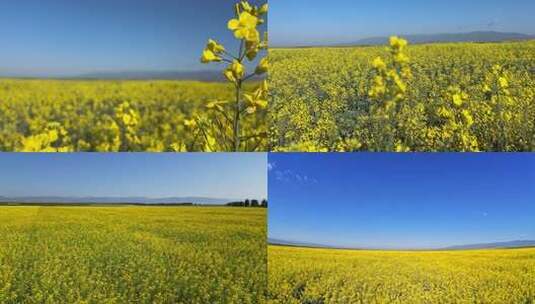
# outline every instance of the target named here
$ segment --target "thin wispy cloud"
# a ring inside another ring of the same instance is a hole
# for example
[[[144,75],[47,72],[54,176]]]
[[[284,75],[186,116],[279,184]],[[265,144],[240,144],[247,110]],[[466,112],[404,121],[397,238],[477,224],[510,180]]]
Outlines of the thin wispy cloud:
[[[457,28],[458,31],[467,31],[488,30],[499,30],[500,22],[496,19],[493,18],[488,20],[477,23],[460,25]]]
[[[287,170],[277,170],[273,173],[275,173],[275,179],[278,181],[291,183],[308,184],[314,184],[319,183],[317,179],[306,174],[301,173],[293,171],[294,170],[285,169]]]
[[[488,28],[490,29],[495,27],[499,24],[498,23],[496,20],[492,20],[488,22],[487,27]]]

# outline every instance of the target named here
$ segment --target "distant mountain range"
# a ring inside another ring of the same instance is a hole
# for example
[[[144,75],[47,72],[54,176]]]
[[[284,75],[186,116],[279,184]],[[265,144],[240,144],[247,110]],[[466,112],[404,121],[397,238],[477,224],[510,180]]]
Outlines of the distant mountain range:
[[[222,72],[218,71],[152,71],[148,70],[146,71],[128,71],[106,72],[99,72],[80,74],[76,75],[70,74],[58,75],[60,74],[54,75],[23,73],[12,73],[4,71],[0,71],[0,78],[31,79],[57,79],[62,80],[66,79],[79,80],[186,80],[193,81],[216,82],[223,82],[227,81]],[[253,76],[252,79],[257,80],[262,79],[262,76]]]
[[[220,81],[225,81],[222,73],[218,71],[141,71],[125,71],[123,72],[100,72],[84,74],[72,77],[70,78],[81,79],[100,79],[104,80],[109,79],[136,80],[143,80],[147,79],[154,80],[184,80],[207,81],[219,82]]]
[[[203,71],[152,71],[148,70],[144,71],[126,71],[104,72],[97,72],[81,74],[55,74],[49,75],[42,73],[12,73],[5,71],[0,71],[0,78],[11,78],[34,79],[64,79],[87,80],[169,80],[186,80],[197,81],[220,82],[225,81],[223,74],[218,71],[211,71],[207,70]]]
[[[322,248],[332,248],[334,247],[330,246],[322,244],[303,242],[298,242],[283,240],[282,239],[268,238],[268,243],[274,245],[290,246],[301,247]],[[340,246],[335,248],[340,248],[341,250]],[[358,248],[354,248],[352,249],[356,249]]]
[[[453,246],[435,249],[417,249],[418,250],[462,250],[485,249],[509,249],[516,248],[535,247],[535,240],[516,240],[518,241],[498,242],[490,243],[472,244]],[[329,246],[329,245],[313,243],[301,242],[290,241],[272,238],[268,238],[268,243],[273,245],[292,246],[300,247],[319,248],[345,249],[362,250],[373,250],[375,249],[380,250],[380,248],[352,247]],[[397,250],[414,250],[416,249],[408,249],[395,249]],[[384,249],[387,250],[394,250],[394,249]]]
[[[442,249],[449,250],[457,250],[478,249],[482,249],[505,248],[514,248],[531,247],[535,247],[535,240],[515,240],[517,241],[500,242],[488,243],[474,244],[454,246],[444,248]]]
[[[531,35],[518,33],[511,33],[491,31],[473,31],[475,32],[459,33],[448,33],[426,34],[397,34],[407,40],[412,44],[438,43],[441,42],[491,42],[514,41],[528,40],[535,39],[535,35]],[[352,42],[321,44],[322,43],[314,44],[302,45],[302,47],[318,47],[323,46],[330,47],[353,46],[382,45],[388,44],[389,36],[380,36],[378,37],[371,37],[358,40]],[[293,47],[289,45],[282,45],[279,47]]]
[[[176,204],[191,203],[196,204],[219,205],[225,204],[234,201],[238,201],[241,199],[214,198],[202,197],[176,197],[158,198],[136,197],[59,197],[51,196],[19,197],[8,197],[0,196],[0,203],[34,203],[81,204],[85,203],[90,204],[111,204],[115,203],[138,204]]]
[[[535,36],[518,33],[507,33],[491,31],[477,31],[479,32],[459,33],[426,34],[416,35],[399,35],[413,44],[418,44],[442,42],[490,42],[511,41],[535,39]],[[389,37],[369,37],[371,38],[362,39],[355,42],[356,43],[340,44],[341,45],[378,45],[387,44],[389,40]]]

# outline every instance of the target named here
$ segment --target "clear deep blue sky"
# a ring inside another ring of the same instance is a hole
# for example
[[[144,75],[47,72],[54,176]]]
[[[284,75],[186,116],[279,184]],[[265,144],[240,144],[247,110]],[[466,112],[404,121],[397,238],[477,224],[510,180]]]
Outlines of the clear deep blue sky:
[[[270,2],[270,36],[272,45],[301,45],[323,43],[352,42],[362,38],[398,34],[417,34],[453,32],[484,31],[491,30],[535,34],[535,19],[532,15],[535,11],[535,1],[531,0],[448,0],[409,0],[405,1],[393,0],[341,0],[331,1],[309,0],[285,0]]]
[[[535,154],[343,154],[270,154],[268,179],[269,211],[269,237],[291,241],[319,243],[336,246],[349,246],[383,248],[424,248],[487,242],[535,239]]]
[[[266,154],[260,153],[214,153],[181,153],[175,154],[157,153],[153,154],[121,153],[114,154],[84,153],[66,154],[58,153],[46,154],[0,153],[0,196],[143,196],[156,198],[178,196],[194,196],[241,199],[246,198],[267,198]]]
[[[233,17],[233,0],[102,0],[80,1],[66,0],[28,0],[20,1],[0,0],[0,70],[1,74],[42,75],[67,75],[100,71],[163,70],[191,70],[206,69],[210,67],[198,63],[203,48],[208,38],[218,39],[230,49],[237,48],[231,32],[227,28],[227,21]],[[264,3],[255,0],[250,3]]]

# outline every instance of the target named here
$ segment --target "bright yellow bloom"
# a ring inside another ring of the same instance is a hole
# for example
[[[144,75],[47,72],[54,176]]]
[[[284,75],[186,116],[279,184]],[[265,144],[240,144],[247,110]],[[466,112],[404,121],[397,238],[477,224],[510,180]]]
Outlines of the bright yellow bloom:
[[[268,10],[268,5],[267,3],[259,7],[250,4],[246,1],[241,1],[236,10],[239,15],[239,8],[241,7],[242,10],[251,14],[257,17],[261,17],[263,15],[267,14]],[[263,20],[259,19],[259,23],[263,23]]]
[[[461,94],[454,94],[452,97],[452,101],[454,105],[458,107],[462,106],[463,102],[463,100]]]
[[[268,57],[263,57],[265,58],[261,59],[257,67],[256,68],[255,72],[257,75],[261,75],[267,72],[269,67]]]
[[[247,12],[251,12],[253,9],[253,7],[246,1],[241,1],[241,3],[240,3],[243,10]]]
[[[205,106],[209,109],[214,109],[214,108],[219,110],[222,111],[224,110],[223,106],[229,102],[227,101],[213,101],[209,103]]]
[[[396,73],[392,73],[391,78],[393,79],[396,86],[399,90],[401,93],[405,93],[407,89],[407,87],[405,83],[402,80]]]
[[[395,147],[395,151],[399,153],[404,152],[410,152],[410,148],[406,146],[399,142],[397,143],[396,143]]]
[[[206,48],[217,54],[224,52],[225,50],[224,46],[215,41],[216,40],[209,39],[208,43]]]
[[[241,80],[244,76],[245,72],[245,68],[244,67],[239,61],[235,60],[234,60],[232,64],[228,66],[228,67],[224,72],[224,76],[231,82],[236,83]]]
[[[197,121],[194,119],[189,119],[188,121],[188,119],[184,121],[184,125],[187,127],[191,128],[195,128],[197,125]]]
[[[383,77],[379,76],[375,76],[373,80],[373,85],[371,89],[370,88],[369,96],[373,98],[381,98],[386,92],[386,88],[385,83]]]
[[[391,37],[389,42],[391,47],[395,49],[402,50],[406,47],[408,43],[407,40],[400,38],[396,36],[393,36]]]
[[[222,61],[222,58],[218,56],[212,51],[208,49],[205,49],[203,52],[201,59],[201,62],[204,63],[214,62],[218,62]]]
[[[500,88],[505,89],[506,89],[510,86],[509,85],[507,78],[506,78],[502,76],[503,77],[499,77],[498,82],[500,86]]]
[[[259,33],[256,27],[258,24],[258,18],[245,11],[240,13],[238,19],[231,19],[228,23],[228,28],[233,31],[236,38],[239,39],[243,39],[249,41],[258,41],[260,37]]]
[[[473,125],[474,121],[473,117],[469,111],[467,110],[463,110],[462,113],[463,118],[467,126],[467,127],[471,127]]]
[[[259,8],[258,13],[259,15],[263,15],[267,13],[268,11],[268,5],[267,3],[263,5]]]
[[[397,53],[399,54],[394,55],[394,61],[401,64],[408,64],[410,60],[408,56],[402,53]]]
[[[442,106],[437,111],[437,115],[443,118],[452,118],[453,116],[453,114],[451,110],[447,108]]]
[[[381,57],[377,57],[373,60],[372,65],[373,67],[378,70],[385,70],[387,66]]]
[[[174,152],[188,152],[186,145],[183,143],[173,143],[170,148]]]
[[[257,108],[266,108],[268,104],[267,97],[267,81],[264,81],[262,85],[255,90],[252,94],[244,94],[244,98],[247,104],[247,108],[246,109],[249,114],[256,112]]]

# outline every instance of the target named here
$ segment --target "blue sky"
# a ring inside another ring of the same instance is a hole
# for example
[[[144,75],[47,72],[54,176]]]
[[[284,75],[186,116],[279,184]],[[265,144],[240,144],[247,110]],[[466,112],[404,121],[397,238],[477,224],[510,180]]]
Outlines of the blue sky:
[[[0,196],[141,196],[158,198],[177,196],[197,196],[219,198],[266,198],[267,175],[266,170],[267,156],[263,153],[214,153],[181,153],[175,154],[157,153],[153,154],[121,153],[84,153],[66,154],[58,153],[46,154],[0,153]]]
[[[381,248],[423,248],[524,239],[535,240],[535,154],[362,154],[344,153],[340,154],[269,154],[268,177],[269,201],[269,236],[276,239],[332,245]]]
[[[499,0],[452,0],[448,1],[410,0],[405,1],[393,0],[338,0],[334,1],[306,0],[285,0],[270,2],[270,36],[272,45],[301,45],[321,43],[351,42],[362,38],[398,34],[414,34],[479,31],[485,31],[489,30],[535,34],[535,19],[532,14],[535,10],[535,0],[511,0],[507,1]]]
[[[209,0],[100,0],[83,1],[63,0],[33,0],[15,1],[1,0],[0,5],[0,70],[1,74],[42,75],[67,75],[100,71],[161,70],[193,70],[215,68],[215,66],[201,65],[198,61],[208,38],[218,39],[231,50],[237,47],[232,34],[227,28],[227,21],[233,17],[233,1]],[[257,1],[250,1],[254,3],[264,3]]]

